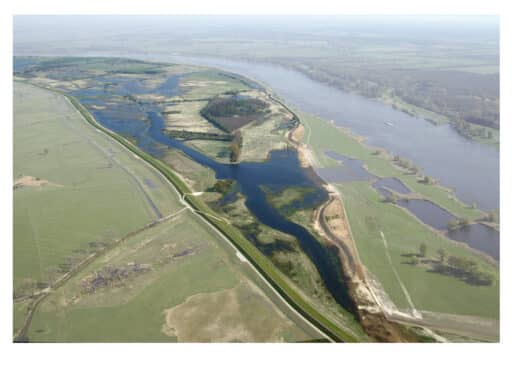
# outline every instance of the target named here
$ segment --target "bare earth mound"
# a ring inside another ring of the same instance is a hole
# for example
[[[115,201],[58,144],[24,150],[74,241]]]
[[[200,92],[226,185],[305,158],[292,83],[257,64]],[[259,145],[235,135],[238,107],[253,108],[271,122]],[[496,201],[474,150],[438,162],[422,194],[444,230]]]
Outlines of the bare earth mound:
[[[52,183],[46,180],[31,176],[22,176],[15,181],[13,185],[13,189],[17,189],[25,187],[38,187],[48,185],[62,187],[62,186],[58,184]]]

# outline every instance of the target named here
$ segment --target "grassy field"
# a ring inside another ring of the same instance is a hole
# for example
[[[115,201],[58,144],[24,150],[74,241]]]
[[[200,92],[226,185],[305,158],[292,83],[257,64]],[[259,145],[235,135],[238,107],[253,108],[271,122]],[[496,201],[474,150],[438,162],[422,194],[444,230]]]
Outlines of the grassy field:
[[[172,168],[175,172],[179,174],[189,187],[196,191],[203,192],[214,184],[216,180],[214,171],[193,161],[180,151],[168,149],[165,154],[162,160]]]
[[[223,132],[201,116],[200,111],[207,103],[206,101],[195,101],[193,102],[185,102],[179,103],[165,107],[164,111],[166,123],[164,128],[169,131],[182,130],[195,132],[212,133],[223,134]]]
[[[448,254],[470,258],[476,261],[481,267],[498,277],[497,270],[482,259],[463,247],[457,245],[422,224],[408,212],[393,205],[383,203],[377,192],[366,182],[355,182],[335,185],[340,191],[345,202],[349,220],[363,263],[379,280],[394,303],[400,308],[410,307],[385,257],[384,246],[380,234],[380,230],[385,234],[392,260],[416,307],[421,309],[439,312],[475,315],[494,318],[499,317],[499,281],[492,286],[474,286],[457,279],[430,272],[424,267],[407,264],[408,260],[404,255],[418,253],[419,245],[423,242],[427,243],[429,256],[436,257],[436,250],[443,247]],[[389,159],[381,155],[375,155],[355,138],[323,120],[309,115],[300,115],[306,129],[304,140],[313,151],[317,166],[331,166],[336,163],[323,153],[328,150],[334,151],[344,155],[363,160],[371,173],[384,177],[396,177],[406,184],[411,190],[445,208],[457,216],[475,219],[484,215],[480,210],[468,207],[456,199],[442,187],[418,183],[414,175],[407,174],[396,168]]]
[[[184,90],[186,90],[182,97],[188,99],[201,99],[213,97],[221,93],[238,91],[247,89],[248,87],[237,79],[227,77],[218,71],[209,69],[204,71],[195,72],[181,78],[180,85]]]
[[[177,207],[177,201],[163,178],[125,149],[111,141],[88,125],[63,97],[24,84],[16,83],[14,102],[14,181],[33,176],[45,185],[29,184],[14,190],[14,288],[20,295],[30,293],[37,285],[43,287],[60,275],[62,269],[95,249],[90,243],[108,243],[156,219],[160,215],[167,215]]]
[[[413,218],[404,209],[382,202],[377,192],[364,182],[354,182],[337,185],[344,199],[352,231],[362,260],[366,267],[377,277],[392,300],[398,307],[404,309],[410,307],[386,258],[385,248],[380,232],[384,233],[393,265],[411,297],[416,308],[420,310],[495,318],[499,318],[499,280],[490,286],[481,286],[471,285],[461,280],[429,271],[428,267],[410,264],[407,255],[418,253],[421,242],[427,243],[427,258],[437,259],[437,249],[443,248],[447,254],[474,260],[484,270],[493,274],[497,280],[498,274],[497,269],[468,250],[451,242],[443,236],[432,231]]]
[[[49,297],[42,305],[34,317],[29,337],[31,341],[146,341],[162,342],[171,341],[301,341],[316,337],[304,332],[290,321],[245,274],[240,261],[232,251],[226,252],[219,236],[187,210],[176,217],[129,239],[95,262]],[[126,268],[131,263],[138,263],[149,270],[91,292],[84,290],[84,283],[104,268]],[[224,293],[235,296],[217,296]],[[254,313],[258,313],[258,322],[254,317]],[[170,313],[184,314],[177,317]]]
[[[266,160],[270,151],[277,149],[283,149],[287,147],[285,135],[286,130],[279,130],[278,127],[280,122],[279,117],[273,117],[260,124],[250,124],[241,128],[242,135],[244,140],[240,160],[243,161],[262,161]]]
[[[186,144],[221,163],[230,163],[230,154],[231,150],[230,147],[231,143],[226,141],[204,140],[194,140],[190,141],[187,141]]]

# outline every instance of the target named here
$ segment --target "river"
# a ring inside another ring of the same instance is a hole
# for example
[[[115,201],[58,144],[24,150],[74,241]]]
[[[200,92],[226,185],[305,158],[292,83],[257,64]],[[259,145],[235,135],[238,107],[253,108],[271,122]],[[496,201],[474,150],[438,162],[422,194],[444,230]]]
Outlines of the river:
[[[454,189],[458,198],[469,204],[476,203],[481,209],[490,210],[499,208],[499,151],[495,147],[473,142],[461,136],[448,125],[436,126],[423,119],[413,117],[382,103],[357,95],[345,92],[316,81],[299,72],[276,65],[207,57],[187,57],[183,56],[130,54],[125,56],[144,59],[193,64],[219,68],[244,75],[254,79],[268,86],[288,103],[305,112],[333,121],[338,126],[348,128],[356,134],[366,137],[366,142],[370,145],[384,148],[392,153],[408,159],[421,168],[425,174],[438,179],[441,184]],[[385,122],[392,122],[391,126]]]

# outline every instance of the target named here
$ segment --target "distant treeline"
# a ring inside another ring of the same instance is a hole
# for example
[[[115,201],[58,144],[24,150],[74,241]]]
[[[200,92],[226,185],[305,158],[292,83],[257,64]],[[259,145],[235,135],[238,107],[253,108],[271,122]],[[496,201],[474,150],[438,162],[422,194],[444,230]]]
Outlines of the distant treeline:
[[[406,103],[431,111],[447,117],[454,123],[459,118],[472,123],[488,127],[499,129],[499,74],[480,74],[455,70],[383,68],[376,65],[369,67],[351,67],[327,61],[321,65],[313,63],[294,63],[293,66],[313,78],[344,90],[354,92],[370,98],[379,98],[388,95],[399,98]]]

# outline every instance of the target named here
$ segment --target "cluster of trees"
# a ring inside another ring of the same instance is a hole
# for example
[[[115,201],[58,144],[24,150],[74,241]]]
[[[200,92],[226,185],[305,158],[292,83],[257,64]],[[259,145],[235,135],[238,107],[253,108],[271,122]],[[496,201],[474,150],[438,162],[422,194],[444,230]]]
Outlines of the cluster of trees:
[[[499,223],[499,211],[495,210],[488,213],[487,214],[486,220],[489,222],[494,223]]]
[[[487,286],[492,284],[494,280],[493,275],[487,272],[480,270],[476,262],[463,257],[449,256],[446,264],[442,263],[440,265],[448,268],[454,274],[464,278],[466,282],[479,285],[485,285]]]
[[[418,257],[421,258],[425,258],[427,254],[427,247],[426,243],[422,242],[419,247],[419,252],[417,255],[413,256],[412,257],[409,263],[410,264],[414,265],[418,265],[420,261],[419,261]]]
[[[433,178],[426,175],[417,181],[421,182],[419,183],[430,184],[434,184],[436,183],[434,179]]]
[[[433,264],[435,272],[454,276],[462,279],[466,282],[471,284],[488,286],[492,284],[494,280],[493,275],[487,272],[482,271],[475,261],[462,257],[452,256],[448,256],[444,248],[439,248],[436,253],[438,260]],[[420,262],[419,258],[427,258],[427,244],[423,242],[419,247],[419,253],[415,256],[411,258],[410,264],[414,265],[418,265]]]
[[[233,139],[231,140],[230,149],[230,161],[233,162],[237,162],[239,159],[241,152],[243,141],[242,135],[240,131],[236,130],[233,134]]]
[[[211,191],[216,192],[223,194],[227,193],[231,188],[233,183],[233,180],[227,179],[221,179],[216,181],[214,185],[207,191]]]
[[[229,98],[220,98],[213,100],[211,104],[208,107],[208,113],[215,117],[225,117],[235,115],[242,115],[253,114],[258,113],[264,110],[268,106],[264,102],[258,99],[252,98],[240,98],[236,96]]]
[[[473,126],[469,123],[465,121],[458,117],[452,124],[455,129],[462,135],[469,138],[473,138],[478,137],[484,139],[493,139],[494,136],[492,131],[484,127]]]
[[[453,231],[451,230],[455,230],[461,227],[466,227],[470,225],[470,223],[469,219],[465,218],[453,218],[455,219],[451,219],[448,223],[448,230]]]
[[[237,95],[226,97],[225,95],[211,99],[208,103],[200,112],[201,116],[220,129],[229,133],[234,131],[254,121],[262,119],[269,111],[268,104],[261,100],[256,98],[241,97]]]
[[[321,64],[315,59],[314,63],[301,62],[293,66],[315,79],[347,91],[353,91],[370,98],[377,98],[387,96],[399,99],[407,103],[436,113],[447,117],[454,121],[459,115],[466,121],[483,126],[491,127],[499,129],[499,74],[481,74],[452,70],[446,70],[398,68],[394,64],[392,68],[374,64],[369,67],[350,67],[346,64],[338,63],[327,59]],[[478,132],[489,137],[487,132]]]
[[[396,204],[398,200],[398,199],[397,195],[393,192],[389,192],[389,194],[385,195],[384,199],[383,197],[383,202]]]
[[[254,120],[257,115],[267,112],[267,103],[255,98],[242,98],[237,95],[229,97],[218,97],[211,100],[209,102],[201,111],[201,115],[206,119],[220,128],[225,131],[230,132]]]
[[[166,132],[170,137],[186,140],[205,140],[226,141],[233,141],[234,136],[230,134],[220,133],[215,133],[197,132],[182,130],[172,130]]]
[[[400,157],[401,156],[395,155],[393,158],[393,162],[400,167],[401,167],[409,171],[414,174],[418,173],[419,172],[419,168],[414,165],[411,161]]]

